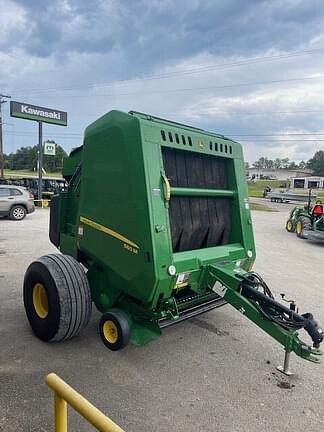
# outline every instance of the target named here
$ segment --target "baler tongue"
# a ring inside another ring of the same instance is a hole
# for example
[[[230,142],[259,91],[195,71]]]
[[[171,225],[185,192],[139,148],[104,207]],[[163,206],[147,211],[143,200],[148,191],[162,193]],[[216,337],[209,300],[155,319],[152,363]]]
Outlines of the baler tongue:
[[[318,357],[324,353],[319,348],[324,338],[323,330],[319,327],[312,314],[308,313],[300,314],[295,311],[296,307],[293,301],[289,308],[275,300],[269,288],[260,275],[254,272],[246,272],[239,268],[235,268],[232,264],[224,263],[225,264],[208,265],[208,286],[226,301],[284,346],[286,355],[284,367],[278,367],[279,370],[289,375],[289,354],[293,351],[299,356],[305,359],[317,363],[321,362]],[[304,329],[313,341],[313,347],[299,339],[297,330]]]

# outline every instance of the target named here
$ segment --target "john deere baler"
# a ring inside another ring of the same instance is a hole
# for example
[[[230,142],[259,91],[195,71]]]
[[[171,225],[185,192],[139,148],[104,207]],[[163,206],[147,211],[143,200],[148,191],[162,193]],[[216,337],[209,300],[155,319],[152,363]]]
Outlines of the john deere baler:
[[[38,337],[50,341],[67,339],[75,335],[87,324],[91,311],[91,301],[103,313],[99,328],[104,343],[112,350],[123,348],[130,340],[139,346],[159,336],[163,327],[223,305],[228,302],[280,342],[288,353],[292,351],[307,359],[316,361],[323,335],[311,314],[299,315],[292,306],[287,307],[274,300],[272,293],[259,275],[251,271],[255,256],[255,250],[242,151],[239,144],[220,135],[136,112],[124,113],[113,110],[96,121],[86,129],[83,145],[73,150],[65,161],[63,174],[69,185],[68,190],[55,197],[51,203],[50,238],[62,253],[43,257],[31,264],[26,273],[24,285],[24,297],[26,310],[31,326]],[[296,331],[304,327],[312,339],[313,347],[301,342]]]

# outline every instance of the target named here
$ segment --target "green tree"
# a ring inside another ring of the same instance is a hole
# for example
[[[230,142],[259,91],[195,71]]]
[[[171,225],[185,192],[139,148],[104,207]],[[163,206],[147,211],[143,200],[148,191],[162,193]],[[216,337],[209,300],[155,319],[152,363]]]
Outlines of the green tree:
[[[265,168],[268,169],[272,169],[274,164],[274,161],[271,159],[265,158]]]
[[[293,161],[291,161],[288,166],[288,170],[289,169],[293,170],[298,169],[298,165]]]
[[[289,168],[290,162],[289,158],[285,158],[281,159],[281,166],[279,167],[284,168]]]
[[[6,169],[17,170],[23,170],[34,171],[37,169],[38,153],[38,145],[31,147],[22,147],[15,152],[8,155],[4,155],[4,165]],[[53,141],[46,141],[56,144],[56,152],[55,156],[43,155],[43,165],[44,169],[48,172],[61,172],[63,163],[63,158],[67,156],[67,154],[63,148],[58,144]]]
[[[263,157],[261,157],[251,165],[253,165],[253,167],[258,168],[265,168],[266,160],[266,158],[262,156]]]
[[[320,176],[324,176],[324,150],[320,150],[316,152],[312,158],[308,160],[307,164],[307,168],[313,170],[313,174],[316,175]]]
[[[306,169],[307,165],[308,164],[304,161],[302,161],[298,164],[298,168],[303,170]]]
[[[16,170],[31,170],[35,168],[37,164],[37,146],[32,146],[34,147],[22,147],[16,151],[12,158],[11,169]]]
[[[274,168],[274,161],[271,159],[267,159],[269,158],[263,156],[253,163],[253,165],[256,169],[257,168],[271,169]]]
[[[9,154],[4,154],[4,168],[7,169],[11,169],[12,163],[12,162],[14,155],[15,154],[11,153]]]

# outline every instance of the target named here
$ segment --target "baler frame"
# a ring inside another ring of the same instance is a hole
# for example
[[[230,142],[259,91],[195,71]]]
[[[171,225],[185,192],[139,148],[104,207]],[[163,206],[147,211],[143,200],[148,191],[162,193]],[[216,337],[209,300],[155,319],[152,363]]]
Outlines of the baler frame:
[[[122,349],[130,340],[137,345],[143,345],[159,336],[163,327],[223,305],[226,301],[284,346],[286,353],[294,352],[304,359],[317,362],[323,334],[310,314],[300,315],[275,301],[269,290],[261,292],[265,285],[261,278],[250,272],[255,259],[255,249],[242,150],[239,144],[221,135],[133,111],[128,114],[112,111],[86,128],[84,145],[74,150],[64,162],[64,176],[69,182],[69,189],[51,201],[50,240],[65,254],[46,257],[31,265],[26,274],[24,291],[26,311],[34,332],[39,336],[38,329],[51,325],[48,318],[36,317],[32,300],[36,282],[43,285],[42,293],[63,305],[64,288],[73,294],[75,286],[69,287],[69,264],[73,273],[82,275],[82,285],[102,315],[99,326],[100,334],[104,344],[113,350]],[[62,328],[62,317],[51,317],[51,306],[47,313],[57,327],[57,332],[67,338],[81,330],[89,319],[89,307],[80,296],[81,308],[87,306],[88,314],[76,318],[74,331]],[[309,346],[298,339],[297,328],[305,328],[313,339],[314,347]],[[65,288],[56,285],[51,278],[53,274],[62,276]],[[58,341],[56,330],[46,333]],[[87,269],[86,277],[79,262]]]

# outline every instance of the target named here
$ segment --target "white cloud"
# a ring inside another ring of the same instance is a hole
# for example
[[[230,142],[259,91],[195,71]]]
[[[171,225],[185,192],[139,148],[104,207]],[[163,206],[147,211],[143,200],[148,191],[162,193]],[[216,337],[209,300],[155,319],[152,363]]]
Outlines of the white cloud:
[[[27,29],[26,13],[24,9],[16,4],[10,0],[0,0],[0,11],[1,9],[0,18],[0,37],[1,45],[3,45],[7,42],[14,40],[19,32]]]
[[[135,109],[225,134],[272,134],[285,136],[264,139],[253,137],[244,138],[244,147],[248,160],[253,161],[262,155],[270,157],[289,157],[296,160],[309,158],[323,142],[293,139],[287,132],[312,133],[324,130],[323,113],[293,113],[307,110],[324,111],[324,79],[241,86],[234,85],[316,76],[324,73],[324,53],[289,57],[276,60],[270,56],[288,56],[297,51],[324,48],[323,18],[303,0],[264,2],[246,1],[244,10],[238,10],[236,1],[181,1],[176,3],[145,0],[134,2],[99,0],[92,6],[88,2],[65,0],[47,5],[36,15],[36,2],[0,0],[0,74],[1,90],[27,102],[67,110],[69,114],[69,127],[59,133],[82,133],[85,125],[109,109]],[[10,135],[11,128],[4,129],[5,151],[11,151],[20,145],[33,143],[34,138]],[[32,129],[31,123],[11,119],[16,132]],[[63,143],[67,148],[75,146],[78,142],[66,136]],[[141,77],[166,74],[166,78],[141,80]],[[59,128],[46,126],[45,133],[55,133]],[[270,57],[258,62],[254,57]],[[205,68],[204,72],[194,72],[199,68]],[[125,78],[133,81],[120,82]]]

